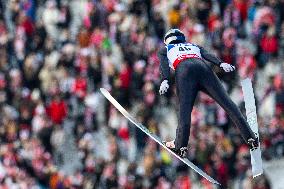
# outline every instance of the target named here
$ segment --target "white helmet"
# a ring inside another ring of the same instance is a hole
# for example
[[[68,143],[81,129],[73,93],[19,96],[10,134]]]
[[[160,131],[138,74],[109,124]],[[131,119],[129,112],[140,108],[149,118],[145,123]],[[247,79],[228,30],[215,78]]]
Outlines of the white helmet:
[[[164,43],[167,45],[171,44],[182,43],[186,42],[185,36],[182,31],[181,31],[178,29],[171,29],[165,34],[164,39]]]

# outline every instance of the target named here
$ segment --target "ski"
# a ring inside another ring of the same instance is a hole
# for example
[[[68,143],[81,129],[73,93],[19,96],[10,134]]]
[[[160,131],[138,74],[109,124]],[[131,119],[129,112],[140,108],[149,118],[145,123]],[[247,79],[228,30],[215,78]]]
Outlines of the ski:
[[[111,95],[106,89],[102,88],[100,88],[101,93],[116,107],[118,111],[119,111],[132,123],[147,135],[152,139],[155,141],[170,153],[173,155],[188,166],[200,175],[206,179],[211,183],[221,185],[220,183],[219,183],[195,165],[192,162],[185,158],[182,158],[169,149],[163,144],[161,139],[159,137],[152,133],[144,126],[140,123],[139,123],[122,107]]]
[[[255,99],[252,86],[251,80],[247,78],[247,79],[241,81],[241,84],[243,92],[244,97],[247,120],[247,121],[252,130],[258,138],[259,139],[258,127],[256,110]],[[255,149],[250,149],[251,159],[252,170],[253,178],[254,178],[262,174],[263,172],[262,160],[261,155],[260,143],[259,142],[259,147]]]

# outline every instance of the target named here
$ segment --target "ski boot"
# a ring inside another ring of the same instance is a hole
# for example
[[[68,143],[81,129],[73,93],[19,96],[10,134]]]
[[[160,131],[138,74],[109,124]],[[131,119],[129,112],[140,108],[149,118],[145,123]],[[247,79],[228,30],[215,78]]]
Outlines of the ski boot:
[[[250,149],[253,150],[257,149],[259,146],[259,142],[258,138],[254,139],[253,138],[249,138],[247,142],[247,144],[248,144]]]
[[[179,148],[180,149],[175,148],[174,143],[174,141],[170,141],[170,142],[163,141],[163,144],[169,149],[182,158],[186,158],[187,156],[187,151],[188,151],[187,147],[183,147]]]

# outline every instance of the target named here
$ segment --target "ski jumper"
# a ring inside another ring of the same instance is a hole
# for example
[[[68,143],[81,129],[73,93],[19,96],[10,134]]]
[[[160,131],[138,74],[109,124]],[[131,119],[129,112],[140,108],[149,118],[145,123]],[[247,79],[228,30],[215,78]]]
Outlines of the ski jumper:
[[[186,147],[188,144],[190,133],[191,114],[198,91],[204,92],[214,99],[228,114],[233,123],[240,129],[243,139],[247,142],[249,138],[257,139],[255,136],[244,117],[236,105],[230,98],[223,87],[220,81],[209,65],[205,64],[205,60],[219,66],[222,62],[222,61],[199,46],[189,43],[181,43],[177,44],[170,44],[159,50],[158,54],[160,62],[160,68],[162,80],[169,80],[171,67],[175,72],[175,76],[177,89],[177,94],[179,101],[179,113],[178,118],[179,122],[176,130],[175,147],[178,149],[182,147]]]

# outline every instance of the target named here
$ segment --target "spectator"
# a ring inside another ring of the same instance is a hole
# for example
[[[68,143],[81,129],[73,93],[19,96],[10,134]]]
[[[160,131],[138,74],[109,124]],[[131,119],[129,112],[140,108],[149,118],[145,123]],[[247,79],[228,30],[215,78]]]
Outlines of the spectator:
[[[55,124],[61,124],[65,117],[66,117],[67,113],[67,108],[65,103],[58,94],[53,97],[53,99],[47,109],[47,112],[50,117],[50,118],[54,123]]]
[[[261,61],[264,65],[265,64],[269,61],[269,58],[277,55],[278,49],[278,41],[275,35],[275,27],[270,27],[265,33],[261,39],[260,44],[262,54],[261,55]]]

